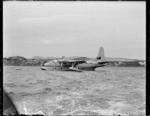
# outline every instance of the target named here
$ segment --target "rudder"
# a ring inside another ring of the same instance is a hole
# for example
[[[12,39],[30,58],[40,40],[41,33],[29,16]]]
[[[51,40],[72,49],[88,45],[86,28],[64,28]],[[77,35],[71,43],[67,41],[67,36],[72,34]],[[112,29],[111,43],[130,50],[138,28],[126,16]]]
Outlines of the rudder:
[[[104,48],[102,47],[100,47],[98,55],[96,58],[97,59],[104,60],[105,59],[104,56]]]

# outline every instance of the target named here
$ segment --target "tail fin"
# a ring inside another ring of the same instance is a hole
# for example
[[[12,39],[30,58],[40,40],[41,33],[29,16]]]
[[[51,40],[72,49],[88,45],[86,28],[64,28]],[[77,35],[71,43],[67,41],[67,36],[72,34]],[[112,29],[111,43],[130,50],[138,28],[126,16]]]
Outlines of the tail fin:
[[[105,60],[104,55],[104,48],[102,47],[100,47],[98,55],[96,58],[96,59]]]

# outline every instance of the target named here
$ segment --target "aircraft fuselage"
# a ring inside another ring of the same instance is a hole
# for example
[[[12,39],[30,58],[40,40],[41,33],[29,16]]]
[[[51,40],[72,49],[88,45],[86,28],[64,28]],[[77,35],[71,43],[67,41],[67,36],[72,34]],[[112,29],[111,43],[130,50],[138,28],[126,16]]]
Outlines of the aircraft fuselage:
[[[61,63],[56,63],[58,62],[52,63],[53,62],[50,63],[46,65],[46,64],[42,67],[40,68],[43,70],[50,70],[65,71],[73,71],[67,67],[71,67],[73,65],[70,63],[68,63],[61,65]],[[98,67],[102,67],[105,65],[94,63],[82,63],[80,64],[76,64],[74,67],[81,70],[89,71],[93,71],[96,70],[94,69]]]

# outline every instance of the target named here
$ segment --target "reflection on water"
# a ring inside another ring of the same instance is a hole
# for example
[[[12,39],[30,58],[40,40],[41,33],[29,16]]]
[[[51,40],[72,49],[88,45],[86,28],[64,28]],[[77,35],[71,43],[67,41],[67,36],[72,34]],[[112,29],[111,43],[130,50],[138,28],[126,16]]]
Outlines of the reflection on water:
[[[102,115],[123,114],[144,115],[145,113],[145,68],[120,67],[107,67],[99,68],[95,71],[86,71],[81,73],[73,72],[49,71],[43,71],[38,67],[4,66],[4,75],[3,79],[4,83],[4,87],[9,94],[12,98],[18,109],[20,113],[29,114],[37,113],[42,114],[48,115],[59,114],[77,114]]]

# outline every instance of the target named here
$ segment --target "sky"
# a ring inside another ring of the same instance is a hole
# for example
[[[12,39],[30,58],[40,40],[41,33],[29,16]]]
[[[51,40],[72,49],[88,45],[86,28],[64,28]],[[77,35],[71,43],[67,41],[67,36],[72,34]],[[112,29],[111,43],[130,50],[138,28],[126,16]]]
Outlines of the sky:
[[[77,56],[89,57],[93,58],[97,56],[100,46],[104,47],[106,57],[120,57],[127,58],[146,59],[146,2],[107,2],[101,2],[99,1],[95,2],[91,2],[77,1],[71,2],[63,1],[65,2],[48,1],[50,2],[42,1],[4,1],[3,4],[3,57],[18,56],[22,56],[26,58],[30,58],[34,56],[48,57]]]

